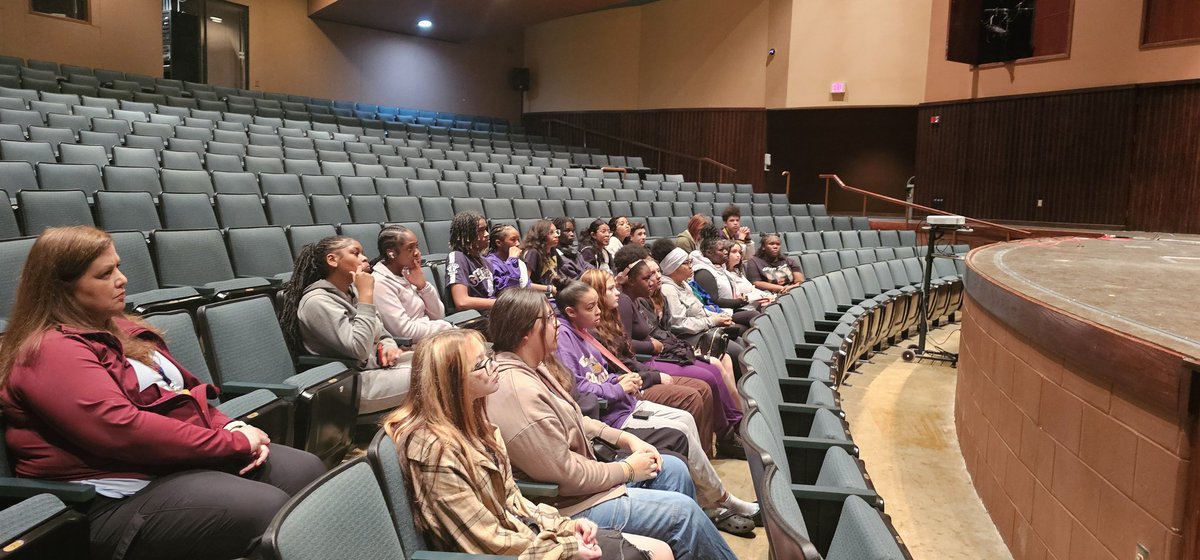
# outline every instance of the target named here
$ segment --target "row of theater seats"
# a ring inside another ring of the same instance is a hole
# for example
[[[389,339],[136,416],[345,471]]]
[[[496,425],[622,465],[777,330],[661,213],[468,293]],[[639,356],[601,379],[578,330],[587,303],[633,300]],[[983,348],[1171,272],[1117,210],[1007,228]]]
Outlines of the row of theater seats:
[[[903,559],[912,558],[883,510],[885,504],[872,483],[847,424],[838,391],[841,382],[859,359],[904,339],[915,330],[922,309],[932,324],[952,319],[962,305],[961,261],[953,258],[966,253],[967,246],[942,247],[933,261],[933,283],[924,308],[920,294],[926,252],[912,247],[802,254],[806,281],[765,308],[745,336],[748,346],[741,359],[746,373],[738,384],[746,413],[740,428],[774,557],[839,560],[866,558]]]
[[[512,153],[519,150],[521,155],[562,158],[563,167],[569,167],[572,154],[583,157],[586,162],[602,162],[606,165],[625,164],[625,160],[614,161],[606,156],[593,156],[583,148],[574,148],[540,136],[490,134],[489,138],[477,138],[454,131],[432,131],[372,129],[354,125],[254,116],[219,111],[179,110],[143,103],[87,98],[0,88],[0,122],[6,125],[6,135],[11,135],[11,124],[29,134],[32,127],[70,128],[78,134],[82,130],[117,133],[121,138],[130,133],[169,139],[236,142],[240,139],[233,133],[241,133],[240,143],[248,143],[245,132],[260,136],[250,138],[264,145],[281,145],[281,139],[269,140],[269,136],[300,138],[307,136],[320,140],[329,140],[329,135],[337,135],[337,140],[348,141],[361,137],[401,139],[429,143],[428,147],[469,151]],[[311,147],[294,140],[288,143],[293,147]]]
[[[508,132],[507,119],[492,117],[410,109],[385,105],[369,104],[218,86],[87,67],[34,60],[26,61],[17,57],[0,55],[0,86],[10,88],[25,88],[41,91],[147,101],[184,106],[198,106],[199,101],[224,101],[229,105],[261,109],[386,121],[480,131]]]
[[[568,217],[579,219],[618,216],[642,217],[650,237],[666,237],[683,231],[690,215],[719,216],[723,206],[710,203],[658,202],[615,200],[569,200],[521,198],[490,198],[387,194],[341,194],[333,177],[312,177],[329,181],[299,181],[295,176],[285,175],[295,189],[262,195],[253,189],[250,174],[242,174],[244,189],[213,192],[202,188],[170,188],[164,192],[151,188],[155,183],[152,169],[112,168],[111,175],[126,178],[121,190],[67,190],[87,186],[85,181],[74,182],[55,189],[23,189],[16,192],[16,216],[12,206],[0,208],[0,236],[35,235],[46,227],[68,223],[98,223],[105,229],[180,229],[200,227],[231,227],[389,221],[447,220],[460,211],[475,211],[504,220]],[[744,214],[741,222],[756,232],[801,233],[809,232],[864,230],[870,228],[867,217],[808,216],[806,205],[763,205],[795,209],[794,214]],[[840,246],[810,246],[798,235],[795,250],[836,248]],[[198,174],[205,179],[201,171],[179,171],[178,174]],[[894,232],[880,234],[886,236],[900,235]],[[388,192],[405,192],[401,187]]]

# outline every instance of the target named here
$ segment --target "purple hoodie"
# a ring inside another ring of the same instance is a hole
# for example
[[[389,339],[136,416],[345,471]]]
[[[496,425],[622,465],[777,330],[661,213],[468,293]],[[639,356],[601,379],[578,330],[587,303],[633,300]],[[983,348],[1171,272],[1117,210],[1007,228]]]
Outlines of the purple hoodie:
[[[556,354],[563,366],[574,375],[579,392],[592,394],[607,401],[607,407],[602,413],[600,419],[607,425],[618,428],[622,427],[639,401],[636,397],[625,392],[618,382],[618,375],[608,373],[606,358],[579,336],[566,318],[559,314],[558,338]]]

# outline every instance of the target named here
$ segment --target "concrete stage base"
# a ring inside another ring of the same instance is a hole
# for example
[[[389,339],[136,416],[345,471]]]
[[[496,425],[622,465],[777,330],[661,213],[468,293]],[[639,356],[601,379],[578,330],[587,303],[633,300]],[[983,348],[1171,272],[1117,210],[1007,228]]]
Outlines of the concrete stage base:
[[[1068,238],[1031,240],[985,246],[969,254],[955,415],[960,446],[975,487],[1015,559],[1072,558],[1125,560],[1134,558],[1139,546],[1148,550],[1150,560],[1200,558],[1200,471],[1190,459],[1197,431],[1197,399],[1192,388],[1200,350],[1199,292],[1194,287],[1200,276],[1200,238],[1179,236],[1161,240],[1149,236],[1123,240]]]

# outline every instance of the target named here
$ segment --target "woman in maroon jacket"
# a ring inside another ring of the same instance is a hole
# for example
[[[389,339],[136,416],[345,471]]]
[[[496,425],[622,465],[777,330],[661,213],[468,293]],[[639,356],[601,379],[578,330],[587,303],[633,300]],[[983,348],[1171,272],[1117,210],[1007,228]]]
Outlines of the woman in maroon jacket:
[[[207,403],[218,391],[200,382],[171,357],[160,334],[124,314],[125,279],[110,236],[91,227],[49,228],[34,242],[18,286],[16,299],[0,355],[0,401],[5,419],[9,457],[18,476],[93,485],[99,495],[88,507],[92,558],[232,558],[250,554],[273,516],[289,497],[325,470],[316,456],[272,443],[262,430],[230,419]]]

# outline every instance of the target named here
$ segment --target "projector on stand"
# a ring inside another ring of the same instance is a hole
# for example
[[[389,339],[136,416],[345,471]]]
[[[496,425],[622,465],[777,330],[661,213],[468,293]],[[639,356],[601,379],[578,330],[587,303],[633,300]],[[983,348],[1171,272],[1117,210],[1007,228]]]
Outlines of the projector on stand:
[[[928,216],[927,221],[930,226],[951,227],[960,227],[965,225],[965,219],[963,216],[953,215],[939,215],[935,216]]]

